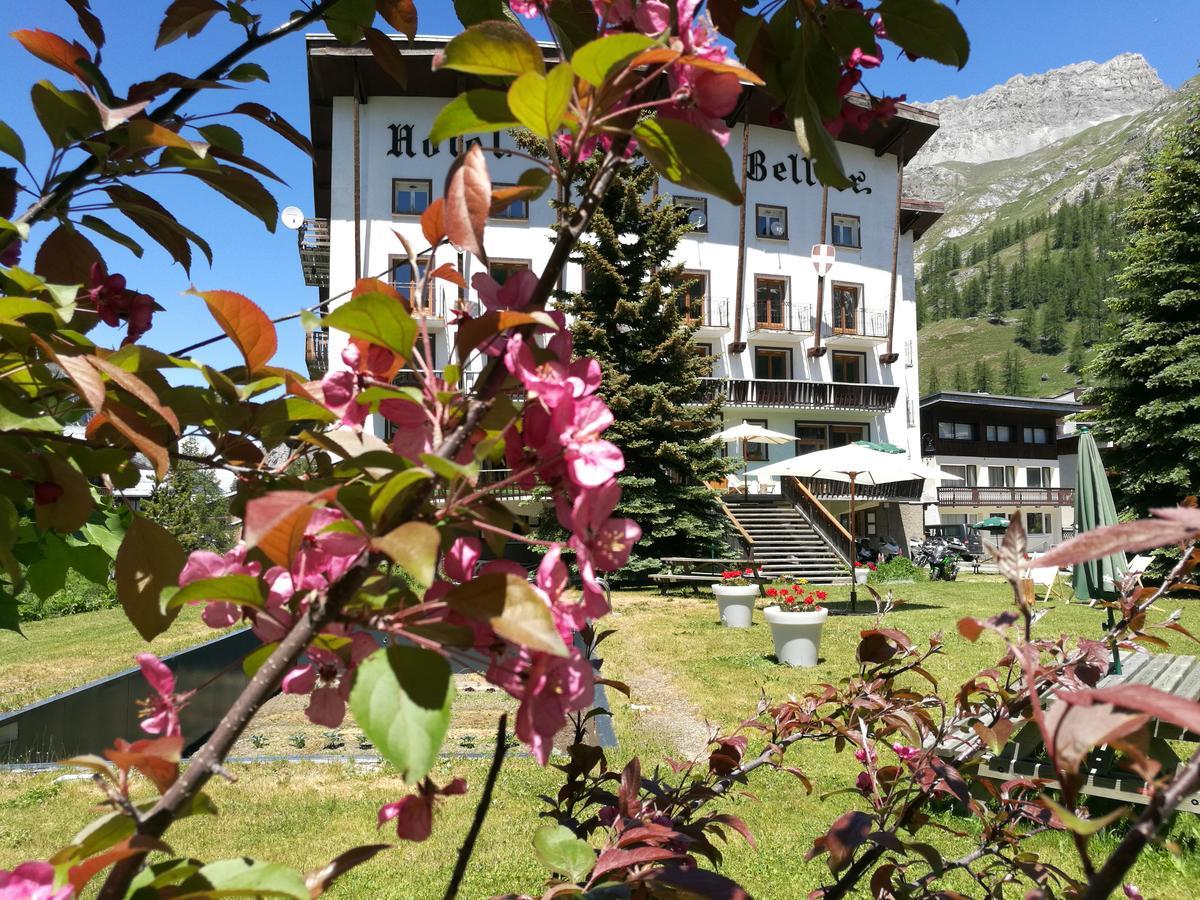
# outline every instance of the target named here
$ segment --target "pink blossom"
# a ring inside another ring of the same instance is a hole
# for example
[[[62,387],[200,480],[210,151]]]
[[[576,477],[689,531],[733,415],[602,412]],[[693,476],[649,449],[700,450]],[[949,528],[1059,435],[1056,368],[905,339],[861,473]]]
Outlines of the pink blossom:
[[[873,748],[867,747],[859,747],[854,753],[855,759],[865,765],[868,761],[872,764],[876,763],[877,756]]]
[[[380,405],[380,414],[396,427],[391,446],[393,452],[411,461],[418,461],[421,454],[431,452],[433,440],[433,424],[424,408],[411,400],[403,399],[383,400]]]
[[[183,587],[195,581],[229,575],[247,575],[258,578],[261,567],[257,562],[246,562],[246,547],[240,543],[224,555],[202,550],[192,552],[179,576],[179,586]],[[211,628],[227,628],[239,622],[242,615],[241,608],[236,604],[220,600],[209,602],[202,614],[202,620]]]
[[[434,804],[439,796],[447,797],[467,793],[467,784],[463,778],[455,778],[443,788],[438,788],[428,778],[419,786],[416,794],[410,795],[381,807],[378,814],[378,828],[390,820],[396,820],[397,834],[399,838],[416,842],[423,841],[429,837],[432,827],[432,816]]]
[[[532,271],[525,269],[511,274],[502,285],[487,273],[480,272],[473,276],[471,283],[488,311],[509,310],[521,310],[527,307],[538,283],[538,277]]]
[[[348,427],[357,428],[362,426],[369,411],[368,406],[356,400],[359,389],[359,377],[355,372],[347,370],[338,370],[326,374],[321,381],[321,388],[324,406],[339,417],[340,424]]]
[[[0,900],[70,900],[74,895],[73,887],[69,884],[54,890],[55,868],[48,863],[40,861],[31,861],[20,864],[10,871],[0,869]]]
[[[671,8],[661,0],[643,0],[633,13],[633,22],[636,29],[645,35],[657,35],[667,30],[671,23]]]
[[[93,305],[101,321],[112,327],[118,327],[123,320],[127,326],[127,336],[122,342],[122,346],[132,343],[151,328],[153,315],[158,307],[154,300],[147,295],[127,290],[126,278],[119,274],[109,275],[101,262],[92,263],[90,274],[90,286],[84,295]]]
[[[741,93],[741,83],[734,73],[712,71],[686,65],[676,65],[669,70],[668,78],[672,91],[672,104],[662,107],[660,115],[681,119],[711,134],[723,145],[728,142],[730,131],[723,118],[735,107]]]
[[[1144,900],[1143,894],[1137,886],[1130,884],[1123,884],[1123,895],[1130,900]]]
[[[864,53],[861,48],[855,47],[851,53],[847,61],[847,65],[854,67],[874,68],[879,66],[882,61],[881,55],[877,47],[873,54]]]
[[[309,647],[307,654],[308,661],[290,670],[283,678],[281,688],[287,694],[310,694],[310,701],[304,712],[312,723],[331,728],[337,728],[344,720],[346,704],[352,684],[352,674],[359,664],[377,649],[375,640],[364,632],[358,631],[349,635],[349,643],[338,647],[336,651],[315,645]],[[325,634],[331,638],[345,637],[345,629],[334,625]]]
[[[629,21],[634,13],[634,0],[591,0],[592,6],[602,26],[610,26],[622,24]]]
[[[482,556],[483,545],[478,537],[462,537],[455,540],[446,554],[444,560],[444,567],[447,575],[452,579],[461,583],[468,581],[473,577],[475,567]]]
[[[907,746],[897,743],[892,743],[892,749],[900,759],[907,762],[917,758],[921,755],[921,751],[917,748]]]
[[[555,409],[552,416],[552,427],[561,445],[569,479],[581,487],[598,487],[624,469],[624,460],[620,450],[614,444],[600,438],[600,434],[612,424],[613,416],[605,403],[596,395],[579,398],[565,398]]]
[[[586,708],[591,703],[594,683],[594,671],[590,662],[573,646],[568,646],[569,654],[566,658],[524,648],[494,660],[487,673],[487,679],[520,700],[515,727],[516,736],[529,747],[534,757],[543,765],[548,761],[553,738],[565,725],[568,713]]]
[[[510,6],[512,11],[525,18],[532,19],[537,17],[542,14],[543,9],[549,0],[510,0]]]
[[[142,729],[150,735],[177,736],[181,734],[179,698],[175,694],[176,679],[171,669],[152,653],[142,653],[135,657],[141,669],[142,675],[156,695],[146,701],[145,719],[141,724]]]
[[[855,784],[856,788],[862,793],[869,796],[873,791],[873,782],[870,774],[866,771],[862,771],[857,776]]]
[[[549,360],[539,364],[535,361],[533,348],[520,334],[509,337],[504,356],[505,366],[524,386],[529,396],[540,399],[549,408],[556,407],[563,396],[579,398],[592,393],[598,388],[601,378],[599,364],[591,357],[568,364],[558,360]]]

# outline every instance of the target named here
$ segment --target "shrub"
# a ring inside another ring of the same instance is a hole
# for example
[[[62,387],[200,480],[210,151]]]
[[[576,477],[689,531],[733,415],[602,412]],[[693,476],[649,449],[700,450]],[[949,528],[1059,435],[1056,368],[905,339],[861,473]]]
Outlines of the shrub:
[[[898,556],[888,562],[879,564],[868,574],[868,583],[882,583],[912,580],[924,580],[927,576],[926,571],[912,562],[908,557]]]

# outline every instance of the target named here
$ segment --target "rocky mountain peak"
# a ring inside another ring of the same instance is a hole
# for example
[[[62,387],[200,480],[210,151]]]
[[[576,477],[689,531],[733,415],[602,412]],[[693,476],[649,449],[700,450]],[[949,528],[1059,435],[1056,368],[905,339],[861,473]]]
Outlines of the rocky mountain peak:
[[[1104,122],[1146,110],[1172,92],[1141,54],[1125,53],[1101,63],[1085,61],[1033,75],[1018,75],[977,95],[961,98],[953,96],[921,106],[937,112],[941,118],[941,128],[912,161],[917,168],[953,161],[979,163],[1024,155]]]

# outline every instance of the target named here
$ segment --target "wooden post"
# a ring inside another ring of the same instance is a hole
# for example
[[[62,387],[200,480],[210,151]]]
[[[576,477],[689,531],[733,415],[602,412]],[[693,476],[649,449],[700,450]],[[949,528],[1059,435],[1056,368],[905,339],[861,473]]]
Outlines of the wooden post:
[[[817,299],[814,320],[814,346],[808,349],[807,354],[810,358],[818,358],[826,354],[826,348],[821,345],[821,332],[823,316],[825,285],[825,276],[819,273],[817,277]],[[820,243],[825,245],[827,237],[828,213],[828,189],[827,185],[822,185],[822,194],[820,228]]]
[[[739,354],[747,348],[742,338],[742,320],[744,304],[745,261],[746,251],[746,210],[747,202],[746,195],[747,179],[746,166],[748,155],[749,126],[748,121],[748,102],[743,118],[743,132],[741,162],[740,184],[743,200],[739,208],[739,228],[738,251],[735,297],[734,332],[733,341],[729,346],[729,352]]]
[[[890,365],[898,360],[899,354],[894,351],[894,325],[896,304],[898,253],[901,229],[900,223],[904,173],[904,137],[902,133],[898,140],[897,153],[897,181],[891,264],[891,270],[886,352],[879,357],[881,364]]]
[[[849,514],[850,524],[849,530],[851,541],[851,560],[850,565],[852,582],[850,597],[852,613],[856,611],[857,589],[857,552],[855,510],[855,480],[857,473],[850,472]]]
[[[362,277],[361,217],[361,147],[360,122],[360,90],[357,63],[356,61],[354,69],[353,118],[353,194],[355,282]]]

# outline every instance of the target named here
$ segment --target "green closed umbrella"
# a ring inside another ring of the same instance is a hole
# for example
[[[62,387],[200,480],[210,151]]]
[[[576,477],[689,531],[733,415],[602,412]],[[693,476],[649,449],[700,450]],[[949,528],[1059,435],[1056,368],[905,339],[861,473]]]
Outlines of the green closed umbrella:
[[[1080,427],[1077,455],[1077,482],[1075,492],[1075,522],[1078,535],[1099,527],[1117,524],[1117,515],[1108,480],[1093,436],[1087,427]],[[1101,559],[1074,564],[1072,578],[1075,597],[1081,600],[1117,600],[1119,588],[1127,569],[1124,553],[1117,552]],[[1113,671],[1120,673],[1120,659],[1114,646]],[[1108,629],[1116,623],[1112,607],[1108,611]]]

